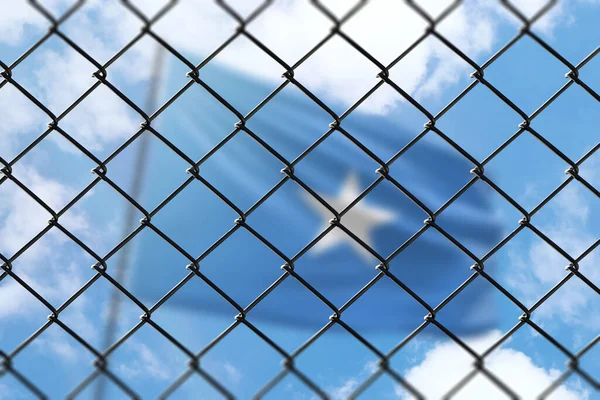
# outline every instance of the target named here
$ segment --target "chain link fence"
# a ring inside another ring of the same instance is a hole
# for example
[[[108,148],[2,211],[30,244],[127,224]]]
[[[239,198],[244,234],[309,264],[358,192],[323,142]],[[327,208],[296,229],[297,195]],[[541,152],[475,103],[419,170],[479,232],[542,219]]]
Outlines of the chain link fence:
[[[579,166],[599,149],[600,143],[578,160],[572,160],[531,127],[531,122],[572,85],[578,85],[598,102],[600,96],[580,78],[578,71],[600,52],[600,47],[576,64],[570,62],[530,28],[556,4],[551,0],[531,18],[525,17],[515,2],[501,1],[502,5],[522,23],[519,33],[480,66],[435,28],[463,3],[457,0],[435,18],[431,17],[418,2],[406,0],[406,4],[429,25],[417,40],[386,66],[345,34],[343,28],[369,2],[361,0],[340,19],[320,2],[313,0],[309,3],[331,22],[331,32],[295,63],[290,66],[246,29],[273,4],[267,0],[245,18],[224,1],[215,1],[239,26],[226,41],[196,66],[152,30],[154,25],[178,5],[176,0],[167,3],[152,16],[129,0],[121,0],[122,5],[139,20],[142,28],[137,36],[106,62],[96,60],[61,30],[61,25],[85,4],[85,0],[79,0],[57,17],[36,0],[30,0],[29,4],[50,23],[49,31],[12,63],[0,59],[1,76],[0,89],[12,85],[48,116],[48,129],[10,161],[0,157],[1,172],[0,185],[10,180],[52,216],[47,226],[11,257],[0,254],[1,267],[0,281],[15,280],[50,311],[48,321],[14,349],[0,348],[0,377],[11,376],[27,388],[31,397],[46,398],[46,394],[14,366],[13,361],[51,325],[57,325],[89,351],[94,357],[94,371],[67,396],[75,399],[85,389],[103,379],[108,380],[121,389],[124,396],[139,397],[111,366],[110,355],[144,325],[149,325],[189,357],[188,369],[160,393],[161,399],[175,395],[179,387],[193,375],[198,375],[226,398],[234,397],[226,385],[202,368],[202,359],[218,343],[243,324],[282,356],[282,369],[253,396],[261,399],[289,374],[294,375],[319,398],[332,397],[295,366],[295,358],[336,323],[369,349],[379,360],[376,370],[350,394],[351,399],[359,396],[385,374],[416,398],[425,398],[419,387],[414,386],[389,365],[390,358],[414,339],[428,326],[434,326],[472,356],[474,368],[445,395],[449,398],[456,395],[477,376],[484,376],[510,398],[520,398],[518,394],[485,366],[487,358],[520,329],[527,325],[568,357],[567,369],[538,396],[546,398],[574,374],[597,390],[600,383],[579,366],[579,359],[600,340],[600,335],[574,353],[530,319],[533,313],[570,279],[579,279],[600,295],[600,290],[579,267],[580,262],[597,247],[599,240],[578,256],[569,254],[536,227],[534,217],[548,202],[569,185],[581,185],[600,198],[600,192],[579,174]],[[380,165],[372,184],[333,221],[331,227],[318,236],[294,257],[285,260],[284,278],[295,279],[333,309],[333,315],[320,330],[293,352],[287,352],[246,318],[246,314],[280,283],[279,279],[246,307],[240,306],[201,272],[198,263],[237,230],[244,229],[279,254],[275,246],[259,234],[246,222],[246,218],[287,181],[293,181],[317,197],[294,173],[294,165],[312,151],[327,136],[336,131],[341,132]],[[343,215],[382,181],[389,181],[429,215],[421,229],[389,256],[376,254],[380,262],[374,279],[353,296],[342,308],[336,308],[302,278],[302,272],[294,269],[294,261],[335,227],[342,229],[355,240],[362,241],[344,226]],[[237,134],[252,136],[261,147],[285,164],[282,180],[246,211],[241,210],[202,177],[199,166]],[[472,275],[439,305],[428,304],[401,282],[388,267],[388,263],[427,230],[436,230],[473,260]],[[390,165],[426,135],[437,135],[473,165],[471,180],[437,210],[430,210],[388,173]],[[237,37],[245,37],[282,67],[284,72],[280,86],[246,115],[239,112],[202,79],[200,71]],[[337,114],[321,99],[304,86],[294,75],[295,70],[333,37],[341,38],[380,70],[372,88],[342,114]],[[434,37],[473,68],[472,82],[435,116],[390,78],[389,71],[428,37]],[[528,230],[569,260],[564,278],[529,308],[484,270],[484,263],[523,230]],[[14,165],[51,133],[60,134],[96,165],[91,182],[62,209],[54,210],[32,191],[13,170]],[[49,230],[60,230],[95,260],[93,277],[61,305],[54,305],[33,289],[12,264]],[[197,258],[187,252],[152,223],[152,218],[188,184],[195,180],[201,182],[239,215],[231,229]],[[94,84],[60,114],[56,115],[20,83],[15,68],[52,37],[58,37],[96,67]],[[246,122],[287,85],[294,85],[332,117],[331,126],[323,127],[324,135],[294,160],[287,160],[246,128]],[[487,176],[484,170],[486,165],[521,135],[531,135],[567,164],[566,179],[531,210],[526,210]],[[563,64],[567,71],[564,85],[529,116],[485,78],[485,71],[509,49],[526,36]],[[193,85],[199,85],[238,118],[234,130],[199,161],[192,160],[158,131],[152,121]],[[152,230],[189,260],[189,275],[149,309],[122,285],[123,273],[119,269],[112,274],[106,260],[119,255],[124,263],[124,246],[143,230]],[[424,115],[424,129],[388,161],[382,160],[343,129],[345,118],[378,89],[387,84]],[[436,223],[436,218],[477,181],[482,181],[523,215],[512,231],[480,259]],[[189,178],[152,210],[145,210],[136,199],[137,190],[126,192],[110,178],[109,167],[112,160],[135,142],[143,140],[144,134],[155,136],[188,164]],[[437,121],[477,85],[483,86],[511,108],[522,120],[515,133],[483,160],[477,160],[435,126]],[[421,325],[385,354],[343,321],[343,311],[372,287],[380,279],[390,279],[423,306],[425,318]],[[189,280],[199,278],[210,284],[215,291],[239,311],[233,323],[202,349],[189,349],[151,318],[152,314]],[[156,108],[153,102],[140,106],[110,82],[110,66],[141,39],[151,37],[164,52],[169,52],[189,68],[189,82],[151,115],[144,110]],[[523,312],[514,326],[484,352],[479,354],[436,319],[436,314],[476,279],[484,279]],[[100,85],[108,88],[139,115],[141,128],[102,161],[61,127],[61,121]],[[97,254],[61,223],[61,217],[102,180],[146,216],[137,225],[127,231],[124,239],[105,255]],[[103,348],[95,348],[61,319],[61,314],[98,279],[108,281],[119,295],[123,294],[143,311],[140,321],[120,338],[109,328]]]

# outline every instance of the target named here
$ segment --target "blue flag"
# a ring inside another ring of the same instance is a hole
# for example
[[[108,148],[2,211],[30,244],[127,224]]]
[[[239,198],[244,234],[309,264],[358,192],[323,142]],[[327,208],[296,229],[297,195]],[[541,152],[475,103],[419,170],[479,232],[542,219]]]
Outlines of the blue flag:
[[[318,329],[327,323],[333,307],[339,309],[374,278],[379,277],[365,293],[341,312],[341,320],[358,331],[403,331],[415,329],[430,311],[414,296],[434,308],[473,274],[471,258],[431,226],[401,251],[395,252],[421,228],[428,216],[409,196],[376,172],[379,160],[388,160],[418,134],[403,127],[398,115],[378,116],[355,111],[342,121],[341,128],[324,137],[334,119],[291,83],[245,122],[247,130],[231,135],[238,117],[197,83],[161,114],[156,128],[192,160],[204,159],[197,172],[206,183],[194,179],[152,218],[152,223],[193,257],[199,257],[199,271],[210,283],[194,275],[166,303],[233,317],[239,312],[211,284],[218,287],[243,309],[275,282],[280,284],[247,312],[247,320]],[[431,132],[392,163],[388,175],[429,209],[435,211],[472,178],[472,164],[446,144],[446,149],[431,142],[436,134]],[[190,263],[159,236],[146,228],[139,245],[132,278],[134,294],[152,304],[191,272],[185,268]],[[435,222],[477,256],[481,256],[500,240],[500,226],[490,218],[491,203],[480,182],[469,189],[437,218]],[[471,333],[490,328],[494,324],[490,284],[479,276],[435,316],[451,331]],[[273,90],[273,85],[218,66],[203,68],[200,78],[244,116]],[[145,204],[151,210],[190,176],[184,173],[190,166],[164,144],[156,140],[149,158]],[[367,187],[370,191],[338,220],[349,233],[337,226],[331,228],[333,209],[339,213],[358,198]],[[176,79],[186,71],[171,71],[167,92],[174,93],[185,81]],[[394,253],[388,267],[395,280],[375,268]],[[293,168],[293,178],[280,183],[287,175],[280,171],[299,157]],[[332,230],[306,250],[306,246],[328,228]],[[293,276],[280,267],[293,260]],[[234,222],[250,210],[241,227]],[[321,299],[308,289],[303,282],[322,295]],[[264,195],[276,188],[264,202]]]

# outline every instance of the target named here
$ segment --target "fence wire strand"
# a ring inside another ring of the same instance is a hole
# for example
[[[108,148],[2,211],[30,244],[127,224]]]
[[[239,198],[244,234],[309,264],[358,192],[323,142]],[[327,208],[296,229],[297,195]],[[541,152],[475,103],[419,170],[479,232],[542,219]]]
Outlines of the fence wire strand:
[[[144,325],[148,325],[188,356],[186,370],[160,394],[159,398],[169,398],[192,376],[197,375],[226,398],[235,398],[227,386],[202,367],[202,358],[242,324],[282,357],[281,370],[255,394],[254,398],[262,398],[288,375],[293,375],[317,397],[330,398],[328,393],[295,365],[296,358],[335,325],[349,333],[378,359],[377,368],[348,396],[352,399],[363,394],[384,374],[416,398],[425,398],[422,391],[390,366],[390,359],[430,325],[473,357],[473,370],[454,385],[445,397],[450,398],[457,394],[476,377],[482,376],[511,398],[520,398],[518,394],[486,367],[487,358],[518,331],[527,326],[568,358],[566,369],[538,396],[547,397],[572,375],[576,375],[596,390],[600,389],[600,382],[580,366],[579,359],[600,341],[600,335],[573,353],[531,318],[533,312],[569,280],[578,279],[599,295],[600,290],[578,266],[600,243],[599,239],[579,255],[571,255],[536,227],[533,216],[569,185],[578,185],[600,198],[600,192],[578,172],[580,165],[599,149],[599,143],[578,160],[572,160],[532,127],[531,122],[572,85],[577,85],[599,102],[600,96],[579,77],[579,70],[600,52],[599,47],[576,65],[572,63],[532,30],[532,26],[556,4],[551,0],[529,19],[510,1],[500,1],[506,10],[521,22],[519,33],[480,66],[436,28],[463,3],[456,0],[434,19],[417,1],[404,1],[427,25],[423,34],[386,66],[344,32],[344,25],[360,12],[369,1],[360,1],[340,18],[318,0],[309,3],[331,22],[329,34],[290,66],[247,28],[273,4],[266,0],[246,17],[222,0],[215,3],[238,24],[230,37],[198,64],[193,63],[153,30],[154,25],[178,5],[176,0],[168,2],[152,16],[128,0],[120,0],[123,6],[140,21],[141,31],[105,63],[99,62],[62,31],[62,25],[87,2],[79,0],[57,17],[37,0],[28,2],[50,25],[49,31],[12,63],[0,59],[0,89],[9,84],[26,97],[49,118],[48,128],[10,161],[0,157],[0,185],[9,180],[51,215],[48,225],[9,258],[0,253],[1,269],[0,280],[14,280],[49,310],[48,321],[14,349],[0,349],[0,377],[10,375],[22,384],[33,397],[46,398],[45,392],[13,366],[13,360],[52,325],[56,325],[90,352],[95,359],[93,372],[68,394],[68,398],[75,398],[100,379],[112,382],[127,397],[140,398],[111,367],[110,356]],[[339,308],[306,281],[294,266],[301,257],[334,228],[339,228],[378,260],[375,277]],[[294,167],[328,137],[336,132],[346,137],[379,166],[371,184],[349,205],[339,212],[294,173]],[[201,271],[198,264],[238,230],[245,230],[283,260],[283,274],[248,305],[239,304]],[[428,304],[389,270],[389,263],[428,230],[435,230],[473,261],[472,274],[439,304]],[[237,135],[247,135],[284,165],[281,180],[244,212],[202,175],[199,167]],[[391,165],[427,135],[439,137],[472,164],[472,179],[437,210],[430,209],[389,173]],[[12,264],[51,229],[59,230],[95,260],[93,277],[57,308],[32,288]],[[201,78],[200,71],[238,37],[244,37],[280,66],[283,71],[281,84],[244,116]],[[389,71],[425,40],[432,36],[473,68],[471,83],[437,114],[433,114],[390,78]],[[92,181],[61,209],[53,209],[29,188],[13,170],[13,166],[50,134],[61,135],[95,164]],[[93,65],[96,82],[61,113],[56,115],[20,83],[15,68],[52,37],[57,37]],[[525,229],[569,260],[564,277],[529,308],[484,269],[485,262]],[[565,180],[529,212],[485,174],[485,166],[522,135],[530,135],[568,165]],[[344,112],[339,115],[295,76],[295,70],[333,38],[342,39],[379,70],[372,88]],[[288,257],[247,222],[248,217],[287,182],[293,182],[335,215],[330,225],[295,255]],[[379,254],[344,225],[344,214],[385,180],[414,202],[428,216],[422,227],[388,256]],[[485,71],[509,49],[526,37],[561,63],[567,70],[564,85],[529,115],[485,77]],[[108,260],[123,251],[124,246],[144,230],[152,231],[188,260],[187,275],[151,307],[147,307],[123,286],[123,273],[106,267]],[[447,136],[435,123],[479,84],[487,89],[511,109],[522,121],[515,132],[486,158],[479,161]],[[152,122],[178,98],[197,84],[238,118],[232,131],[199,160],[194,161],[164,136]],[[483,256],[477,257],[435,221],[448,207],[478,181],[482,181],[522,215],[512,231]],[[286,159],[248,127],[248,121],[288,85],[293,85],[331,117],[331,123],[320,137],[293,160]],[[151,114],[148,106],[140,106],[110,82],[109,73],[112,64],[143,38],[151,38],[163,52],[168,52],[188,68],[187,83]],[[344,120],[384,84],[393,89],[424,116],[424,129],[387,161],[381,159],[344,128]],[[191,279],[201,279],[238,311],[233,323],[201,349],[189,349],[152,318],[152,314]],[[137,192],[131,195],[110,178],[110,162],[135,142],[141,142],[147,135],[154,136],[187,164],[187,179],[153,209],[146,209],[137,200]],[[236,213],[238,217],[227,232],[199,255],[190,254],[152,222],[153,218],[186,187],[194,182],[203,185]],[[385,354],[343,320],[343,312],[381,279],[389,279],[423,307],[424,320],[418,327]],[[522,311],[512,328],[482,353],[478,353],[437,319],[436,315],[476,279],[485,280]],[[286,279],[295,280],[331,309],[332,315],[318,331],[291,353],[286,351],[245,316]],[[100,86],[105,86],[140,116],[140,128],[102,161],[61,127],[61,121]],[[106,255],[97,254],[61,223],[61,217],[102,181],[145,217]],[[103,348],[95,348],[60,319],[62,314],[74,301],[99,280],[104,280],[144,313],[135,326],[115,341],[111,331]]]

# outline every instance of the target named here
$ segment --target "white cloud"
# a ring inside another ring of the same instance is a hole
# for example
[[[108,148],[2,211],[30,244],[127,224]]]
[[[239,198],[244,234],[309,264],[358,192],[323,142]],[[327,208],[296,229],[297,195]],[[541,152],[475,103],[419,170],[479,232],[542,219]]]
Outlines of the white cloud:
[[[38,300],[28,293],[15,281],[5,277],[4,281],[0,285],[0,302],[2,306],[0,309],[0,320],[10,317],[18,316],[22,314],[24,310],[31,310],[38,304]]]
[[[345,105],[352,104],[378,82],[376,75],[380,70],[341,39],[334,38],[296,70],[296,78],[310,89],[324,95],[326,100],[339,102]],[[427,23],[402,2],[376,0],[371,2],[343,27],[343,31],[384,64],[389,63],[414,41],[424,30]],[[314,6],[302,1],[276,2],[255,21],[247,29],[291,66],[328,33],[332,25]],[[234,22],[217,7],[198,1],[183,1],[155,29],[177,48],[193,54],[206,55],[233,32]],[[427,40],[415,49],[404,63],[391,71],[392,78],[409,93],[420,95],[438,94],[440,90],[455,82],[471,68],[436,40]],[[441,26],[442,33],[473,57],[490,52],[496,23],[488,7],[470,1],[467,5],[455,10]],[[282,67],[271,60],[249,41],[239,39],[215,59],[226,65],[268,81],[281,82]],[[378,90],[365,106],[364,111],[379,113],[391,110],[401,101],[399,95],[392,90]],[[427,2],[426,8],[436,15],[448,5],[448,1]],[[347,2],[338,0],[323,2],[331,9],[347,8]]]
[[[73,344],[68,338],[66,333],[59,326],[54,326],[46,331],[32,343],[40,353],[46,354],[57,355],[59,360],[62,362],[66,362],[71,364],[83,361],[80,357],[81,352]]]
[[[20,42],[24,37],[26,28],[31,28],[39,32],[43,26],[48,24],[41,14],[34,10],[27,2],[21,1],[15,2],[9,7],[4,7],[5,9],[0,15],[0,34],[1,40],[10,43]]]
[[[348,106],[364,94],[377,82],[378,69],[343,40],[334,38],[298,69],[295,76],[298,80],[330,101],[336,101]],[[291,66],[328,33],[333,24],[311,5],[302,1],[281,1],[275,3],[247,27],[249,31]],[[389,63],[414,41],[425,30],[426,22],[402,2],[375,0],[370,2],[341,29],[384,64]],[[210,1],[181,1],[154,29],[178,49],[201,58],[212,51],[232,33],[236,23]],[[403,61],[390,71],[392,79],[408,92],[418,97],[435,96],[473,69],[435,38],[422,43]],[[468,1],[451,13],[438,28],[441,33],[470,57],[477,60],[490,53],[496,40],[497,27],[507,20],[516,23],[515,18],[496,1]],[[237,39],[215,61],[268,81],[281,82],[282,67],[273,61],[247,39]],[[360,110],[383,114],[395,107],[403,100],[393,90],[378,90]],[[538,22],[542,32],[549,35],[567,11],[565,7],[558,7]],[[419,4],[435,17],[449,5],[450,1],[437,0]],[[547,2],[541,0],[518,2],[526,15],[531,15]],[[332,10],[347,10],[349,2],[342,0],[330,0],[322,2]],[[231,7],[236,8],[249,2],[233,2]],[[139,1],[140,8],[144,9],[145,1]]]
[[[356,379],[352,378],[345,382],[342,386],[335,388],[332,393],[332,399],[347,399],[354,391],[358,386],[359,382]]]
[[[597,239],[590,224],[590,204],[583,194],[587,189],[577,182],[572,182],[550,203],[546,206],[548,214],[542,217],[541,223],[534,218],[533,222],[541,231],[573,257],[578,257]],[[521,245],[509,248],[509,261],[515,268],[507,278],[510,286],[516,290],[517,296],[527,306],[533,305],[543,294],[567,275],[565,268],[569,263],[564,257],[540,239],[532,242],[526,247]],[[596,329],[600,326],[600,318],[595,311],[596,304],[592,302],[596,299],[596,293],[575,277],[554,294],[539,308],[535,312],[534,317],[536,321],[548,321],[553,320],[562,324],[575,324],[581,328]],[[600,279],[600,270],[585,267],[596,265],[600,262],[598,252],[595,251],[585,257],[581,264],[581,272],[592,281],[597,283]]]
[[[357,376],[351,377],[343,381],[340,385],[328,388],[328,391],[333,399],[338,400],[346,399],[357,389],[361,382],[365,380],[377,371],[378,367],[377,361],[375,360],[366,363],[362,370]]]
[[[52,216],[24,191],[7,180],[0,188],[3,198],[0,208],[0,242],[2,246],[1,250],[5,255],[14,253],[44,228]],[[52,208],[62,207],[77,194],[73,189],[56,181],[43,176],[35,169],[22,163],[17,163],[13,169],[13,175]],[[72,212],[67,212],[61,220],[62,223],[69,226],[74,233],[85,234],[89,226],[86,216],[75,208]],[[51,249],[42,246],[38,248],[38,252],[28,251],[25,257],[37,259],[44,255],[49,253]],[[59,241],[64,240],[64,236],[54,229],[49,232],[50,236]]]
[[[43,121],[40,117],[41,115],[36,106],[11,85],[5,85],[0,91],[0,111],[2,119],[2,124],[0,124],[0,136],[2,139],[0,142],[0,154],[5,160],[12,156],[18,147],[22,137],[37,129],[41,133],[43,130]]]
[[[568,0],[563,0],[555,3],[533,26],[534,31],[545,35],[551,38],[554,29],[559,23],[569,22],[572,16],[568,14],[569,10],[567,6]],[[514,1],[510,2],[527,18],[530,19],[534,16],[544,7],[550,2],[546,0],[527,0],[525,1]],[[497,8],[497,11],[515,25],[519,26],[523,23],[506,8]]]
[[[406,371],[401,375],[427,398],[440,398],[458,382],[473,369],[473,357],[453,342],[446,341],[438,344],[426,353],[422,362]],[[486,358],[485,366],[509,387],[523,399],[530,399],[537,398],[561,373],[553,369],[547,370],[535,364],[531,358],[522,352],[510,348],[505,345],[497,349]],[[506,395],[484,376],[479,374],[457,394],[456,398],[465,399],[480,399],[483,395],[487,399],[505,399]],[[589,391],[576,387],[563,385],[554,392],[554,398],[567,399],[588,399]],[[484,336],[468,341],[469,345],[476,351],[480,352],[485,350],[502,336],[499,331],[493,331]],[[412,398],[399,388],[396,393],[403,399]]]
[[[120,138],[122,142],[134,133],[138,124],[142,121],[142,117],[135,118],[132,110],[106,87],[100,86],[60,123],[61,127],[91,151],[101,150],[106,143],[116,143]],[[37,86],[43,103],[57,114],[63,111],[79,96],[92,86],[95,80],[89,77],[95,69],[90,63],[75,52],[59,53],[52,50],[47,50],[42,54],[40,66],[35,72]],[[67,141],[62,140],[57,142],[63,150],[80,152]],[[58,134],[52,134],[50,138],[60,138]],[[88,71],[87,75],[81,72]]]
[[[297,79],[330,100],[347,105],[355,101],[377,82],[377,69],[347,44],[338,39],[316,54],[298,70]],[[415,39],[425,26],[423,21],[399,2],[381,0],[373,2],[342,29],[383,63],[387,63]],[[248,29],[290,64],[320,40],[332,25],[305,1],[279,1]],[[155,29],[175,46],[201,59],[233,32],[236,23],[211,2],[182,1]],[[88,3],[64,29],[82,47],[103,63],[126,43],[140,28],[140,23],[116,2],[95,0]],[[55,112],[60,112],[94,81],[87,78],[96,68],[71,50],[41,48],[37,54],[41,63],[34,68],[30,89]],[[126,105],[104,88],[95,92],[94,102],[85,101],[64,122],[65,128],[92,150],[99,150],[132,134],[130,127],[140,119]],[[415,49],[403,64],[392,71],[392,78],[406,90],[418,97],[437,95],[472,69],[434,40],[429,40]],[[507,17],[488,2],[469,1],[467,6],[460,7],[439,27],[443,34],[471,57],[478,59],[492,50],[500,15]],[[14,190],[0,202],[0,251],[12,253],[44,227],[50,215],[19,190]],[[26,252],[22,257],[28,261],[17,274],[53,299],[60,299],[78,289],[84,280],[73,264],[39,263],[42,258],[55,254],[50,244]],[[33,107],[24,96],[13,96],[14,89],[9,84],[1,89],[0,106],[5,111],[0,129],[0,154],[21,147],[19,137],[49,121],[44,115],[27,111]],[[282,69],[247,41],[240,40],[218,57],[218,61],[264,80],[280,82]],[[41,33],[48,23],[25,2],[15,2],[0,13],[0,41],[10,46],[23,45],[26,29]],[[129,83],[149,78],[151,47],[143,43],[126,52],[124,61],[109,68],[109,79]],[[26,166],[20,166],[19,177],[51,205],[65,202],[75,195],[71,189]],[[555,372],[539,368],[525,355],[509,349],[501,349],[490,358],[490,364],[505,372],[507,379],[518,379],[507,366],[514,364],[531,374],[540,385],[549,381]],[[0,319],[25,315],[24,311],[38,302],[8,277],[0,285]],[[139,357],[138,364],[122,366],[122,372],[134,375],[140,371],[160,379],[168,379],[167,373],[147,346],[140,344],[132,347]],[[425,377],[425,371],[450,357],[462,356],[443,344],[427,353],[425,361],[407,372],[417,382]],[[548,312],[575,317],[587,302],[586,295],[571,289],[568,302],[560,301],[558,295],[553,297],[557,307],[548,307]],[[385,113],[398,105],[399,96],[390,90],[379,90],[364,110],[375,113]],[[532,273],[537,280],[548,283],[558,277],[541,266],[554,254],[532,247],[528,260],[538,260]],[[568,13],[568,5],[556,9],[538,25],[547,35]],[[85,236],[89,230],[87,216],[76,211],[65,214],[75,232]],[[68,308],[79,307],[73,318],[89,336],[94,330],[83,312],[86,303],[83,297]],[[577,233],[566,223],[555,228],[557,234],[562,234],[568,246],[578,246]],[[519,3],[529,15],[546,1],[531,0]],[[356,380],[351,379],[335,390],[341,397],[356,387]],[[427,3],[428,11],[435,15],[449,2],[438,1]],[[226,363],[224,367],[232,382],[241,378],[234,366]],[[59,354],[67,355],[72,349],[54,341],[51,347]],[[146,0],[138,2],[143,10],[164,3],[160,0]],[[325,3],[332,9],[347,8],[348,1],[336,0]],[[579,221],[588,215],[584,206],[568,217]],[[54,0],[46,3],[53,8],[64,8],[68,0]],[[52,230],[51,239],[57,244],[66,239]],[[41,267],[52,270],[39,280]],[[250,9],[250,1],[234,5]],[[577,392],[565,389],[564,396],[574,396]],[[51,79],[58,76],[72,78],[59,80]],[[571,201],[579,201],[575,192]]]
[[[474,358],[457,344],[449,340],[435,342],[416,338],[416,344],[410,343],[412,356],[410,362],[411,366],[400,372],[403,378],[427,399],[440,399],[468,374],[474,369]],[[556,380],[562,372],[556,369],[546,369],[540,366],[530,357],[522,352],[510,347],[510,339],[485,358],[485,367],[522,399],[535,399]],[[486,399],[497,400],[508,398],[498,387],[483,375],[479,374],[457,393],[453,398],[462,399],[480,399],[484,394]],[[360,383],[376,372],[377,368],[375,361],[366,364],[361,373],[344,381],[339,385],[328,389],[333,399],[346,399],[357,389]],[[568,400],[575,399],[584,400],[589,397],[589,391],[581,386],[579,382],[575,381],[562,386],[553,393],[553,398]],[[502,334],[495,330],[477,337],[467,338],[466,343],[476,352],[480,354],[500,339]],[[395,397],[406,400],[414,398],[402,387],[396,384],[394,391]],[[373,394],[367,389],[365,395]]]
[[[234,384],[239,384],[241,381],[243,376],[240,370],[232,364],[228,362],[226,362],[223,366],[224,369],[230,382]]]
[[[129,359],[131,361],[126,364],[121,364],[117,367],[117,371],[129,378],[143,377],[145,378],[149,377],[154,379],[167,380],[173,377],[173,369],[161,362],[155,354],[146,344],[131,339],[126,342],[126,347],[132,355]]]
[[[295,71],[297,79],[326,100],[346,106],[353,103],[377,83],[378,69],[343,40],[335,38]],[[248,26],[248,30],[289,64],[293,64],[328,33],[333,24],[311,4],[299,0],[276,1],[260,17]],[[386,0],[373,0],[343,27],[343,31],[386,65],[415,40],[425,30],[426,22],[403,3]],[[188,0],[179,2],[153,29],[176,48],[191,56],[193,62],[197,62],[212,51],[234,32],[237,23],[211,0]],[[101,63],[106,61],[129,41],[141,28],[141,22],[117,1],[88,0],[61,28],[85,50]],[[101,150],[106,145],[120,142],[132,134],[132,128],[142,121],[129,107],[104,87],[95,91],[91,98],[83,102],[60,124],[91,150]],[[88,76],[97,69],[71,49],[54,49],[43,46],[30,57],[39,57],[29,89],[56,113],[60,113],[95,81]],[[431,38],[422,43],[391,71],[391,78],[404,89],[418,98],[436,96],[473,69],[436,39]],[[452,12],[438,28],[441,33],[476,61],[490,53],[496,40],[497,27],[506,20],[515,21],[497,1],[469,1]],[[259,78],[276,83],[282,81],[283,68],[272,60],[247,39],[238,39],[214,60]],[[153,40],[145,39],[126,52],[109,70],[109,81],[130,84],[149,78]],[[19,3],[0,16],[0,41],[11,46],[18,46],[24,41],[23,26],[40,33],[47,24],[37,11],[25,3]],[[47,117],[36,113],[24,118],[22,100],[8,105],[10,129],[3,128],[8,143],[14,147],[16,139],[24,130],[49,122]],[[404,101],[395,91],[385,85],[363,104],[362,111],[385,114]],[[557,7],[538,23],[547,34],[568,15],[568,6]],[[161,0],[139,0],[134,3],[149,16],[166,3]],[[445,0],[436,0],[420,4],[432,15],[436,16],[452,2]],[[346,0],[328,0],[323,3],[340,16],[350,7]],[[528,0],[518,4],[530,16],[544,4],[545,0]],[[246,16],[259,2],[233,1],[231,6]],[[52,10],[63,10],[72,3],[67,0],[53,0],[43,3]],[[62,150],[73,151],[73,147],[60,140]],[[29,72],[20,70],[15,72],[16,80]]]
[[[74,253],[66,246],[70,240],[54,227],[13,262],[13,272],[56,307],[78,290],[84,283],[84,271],[88,271],[89,261],[80,254]],[[3,200],[0,204],[0,252],[8,257],[17,251],[44,228],[51,215],[31,199],[24,191],[7,181],[0,186],[0,191]],[[43,307],[39,301],[11,277],[7,277],[0,284],[0,320],[10,326],[11,322],[18,319],[39,321],[39,313],[33,312]],[[18,163],[13,170],[14,175],[35,193],[52,207],[63,205],[74,197],[76,193],[72,188],[46,177],[30,166]],[[70,362],[78,360],[79,349],[57,325],[47,331],[34,342],[38,350],[58,354],[61,360]],[[85,294],[81,296],[60,315],[66,323],[79,334],[88,340],[95,340],[98,331],[88,317],[88,304]],[[77,236],[84,238],[92,236],[88,216],[76,206],[60,218],[61,225],[69,226],[70,231]]]
[[[60,43],[59,47],[44,44],[29,57],[37,61],[29,72],[26,67],[18,66],[13,73],[13,78],[24,86],[57,116],[97,81],[90,76],[97,68],[59,39],[53,39],[55,44]],[[101,86],[97,89],[61,122],[60,126],[92,151],[103,149],[105,145],[123,141],[137,130],[138,124],[144,120],[106,87]],[[139,31],[140,23],[116,1],[105,2],[87,1],[61,28],[74,41],[101,64],[107,61]],[[6,153],[25,146],[17,140],[26,131],[36,129],[41,133],[51,118],[43,114],[26,112],[36,107],[22,96],[10,96],[10,101],[6,100],[6,92],[0,98],[7,121],[0,129],[6,139],[0,149]],[[47,23],[34,8],[24,2],[18,2],[9,14],[0,17],[0,33],[6,30],[7,34],[0,37],[0,42],[15,47],[24,44],[23,26],[28,26],[39,36]],[[110,70],[109,80],[114,84],[126,82],[130,84],[140,79],[147,79],[152,71],[148,67],[152,49],[148,41],[132,48]],[[73,3],[66,0],[55,0],[43,3],[51,10],[62,9]],[[56,140],[64,151],[78,151],[64,140]],[[9,92],[15,90],[9,84],[1,90]],[[50,135],[51,140],[60,138],[58,134]],[[6,16],[9,23],[1,24]]]

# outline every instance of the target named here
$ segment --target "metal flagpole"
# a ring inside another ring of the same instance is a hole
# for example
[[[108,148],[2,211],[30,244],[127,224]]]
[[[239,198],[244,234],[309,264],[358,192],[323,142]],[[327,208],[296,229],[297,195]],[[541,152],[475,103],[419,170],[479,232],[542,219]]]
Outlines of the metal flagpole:
[[[151,66],[152,70],[145,106],[145,112],[149,113],[156,108],[165,62],[165,49],[157,42]],[[137,171],[132,183],[130,194],[133,199],[139,198],[143,189],[145,168],[147,161],[150,142],[148,134],[150,133],[146,132],[139,137],[139,148],[135,156],[133,171]],[[107,348],[114,342],[119,317],[121,301],[119,290],[114,286],[109,301],[109,313],[103,334],[102,345],[103,350]],[[127,278],[128,271],[132,257],[132,245],[121,248],[119,252],[114,277],[117,282],[124,282]],[[121,237],[127,236],[136,225],[136,209],[128,206],[124,218],[123,231]],[[106,378],[101,376],[96,386],[95,399],[100,400],[104,399],[106,388]]]

